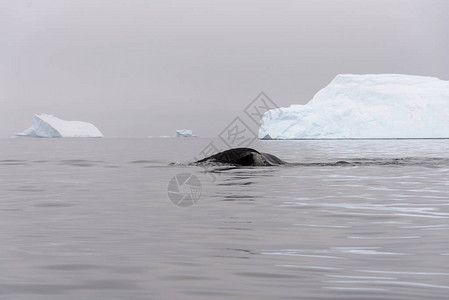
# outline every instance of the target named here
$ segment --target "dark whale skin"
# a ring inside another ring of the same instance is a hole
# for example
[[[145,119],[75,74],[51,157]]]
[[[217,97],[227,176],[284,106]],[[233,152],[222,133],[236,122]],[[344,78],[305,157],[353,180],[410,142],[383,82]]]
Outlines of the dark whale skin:
[[[258,152],[257,150],[250,148],[233,148],[216,154],[197,161],[194,163],[217,163],[237,165],[244,166],[270,166],[283,165],[287,163],[277,157],[271,154]]]

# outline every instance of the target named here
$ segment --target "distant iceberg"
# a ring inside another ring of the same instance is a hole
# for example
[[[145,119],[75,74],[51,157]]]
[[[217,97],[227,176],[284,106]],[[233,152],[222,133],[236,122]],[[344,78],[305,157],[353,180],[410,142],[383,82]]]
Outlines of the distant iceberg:
[[[171,138],[171,136],[166,135],[163,135],[159,136],[147,136],[147,138]]]
[[[52,115],[41,114],[39,115],[34,115],[32,122],[32,126],[21,133],[16,133],[15,136],[18,137],[29,137],[50,138],[73,137],[103,137],[103,135],[93,124],[85,122],[77,121],[66,121],[58,118]]]
[[[197,137],[193,134],[192,130],[184,129],[179,129],[181,130],[176,130],[176,137]]]
[[[318,92],[310,102],[304,105],[293,105],[289,107],[267,111],[262,118],[259,133],[259,139],[317,139],[340,138],[449,138],[449,81],[444,81],[437,78],[394,74],[380,74],[378,75],[339,75],[327,86]]]

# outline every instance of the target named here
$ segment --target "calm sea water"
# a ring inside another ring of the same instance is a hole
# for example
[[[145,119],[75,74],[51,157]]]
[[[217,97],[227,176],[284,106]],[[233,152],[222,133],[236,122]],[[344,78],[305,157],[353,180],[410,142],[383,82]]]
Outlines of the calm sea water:
[[[289,166],[205,170],[201,167],[188,165],[210,141],[206,139],[6,139],[0,141],[0,299],[313,299],[448,299],[449,290],[449,140],[259,141],[250,146],[296,164]],[[169,181],[178,173],[191,173],[201,181],[201,196],[194,206],[178,207],[169,200],[167,190]]]

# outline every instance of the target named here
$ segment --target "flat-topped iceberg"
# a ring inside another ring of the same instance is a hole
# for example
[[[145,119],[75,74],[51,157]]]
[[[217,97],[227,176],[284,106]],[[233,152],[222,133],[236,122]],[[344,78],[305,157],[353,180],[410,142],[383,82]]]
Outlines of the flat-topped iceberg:
[[[390,74],[379,74],[377,75],[339,75],[327,86],[318,92],[311,101],[304,105],[293,105],[289,107],[267,111],[262,118],[258,138],[275,139],[367,138],[449,138],[449,81],[444,81],[437,78],[430,77]]]
[[[180,130],[176,130],[176,137],[196,137],[193,133],[193,131],[192,130],[184,129],[178,129]]]
[[[52,115],[41,114],[39,115],[34,115],[32,122],[32,126],[21,133],[16,133],[15,136],[18,137],[31,137],[50,138],[73,137],[103,137],[103,135],[93,124],[85,122],[77,121],[66,121],[58,118]]]

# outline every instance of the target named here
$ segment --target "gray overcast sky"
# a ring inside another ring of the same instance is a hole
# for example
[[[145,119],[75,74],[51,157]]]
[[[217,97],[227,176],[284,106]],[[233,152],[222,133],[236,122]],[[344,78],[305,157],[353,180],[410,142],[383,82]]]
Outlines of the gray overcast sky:
[[[175,129],[188,128],[201,136],[215,136],[237,116],[244,116],[243,110],[261,91],[265,91],[278,105],[303,104],[309,101],[318,90],[328,84],[338,73],[397,73],[434,76],[449,81],[449,1],[416,0],[312,0],[308,1],[266,0],[0,0],[0,137],[8,137],[29,127],[34,113],[50,113],[67,120],[80,120],[92,122],[108,137],[144,137],[150,135],[173,135]]]

